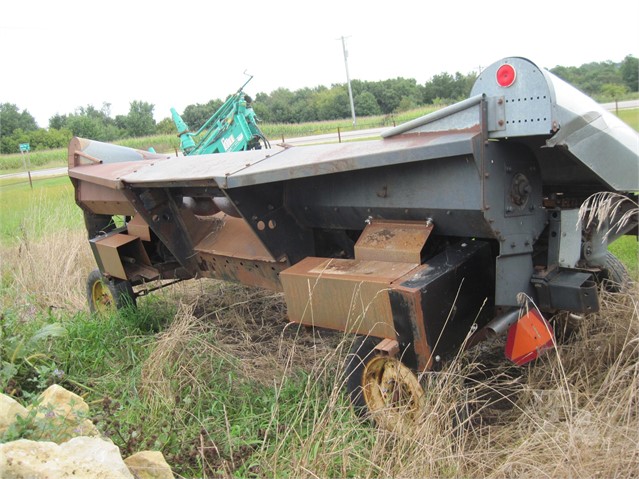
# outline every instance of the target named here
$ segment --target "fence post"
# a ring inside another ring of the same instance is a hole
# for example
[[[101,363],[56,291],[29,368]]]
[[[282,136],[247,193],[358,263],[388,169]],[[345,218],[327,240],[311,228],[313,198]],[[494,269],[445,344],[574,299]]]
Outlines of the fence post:
[[[20,144],[20,149],[24,168],[27,172],[28,173],[28,177],[31,189],[33,190],[33,186],[32,181],[30,167],[30,157],[24,155],[26,150],[28,156],[30,150],[30,146],[27,142],[27,144]],[[27,165],[27,161],[24,159],[27,158],[28,160],[28,167]]]
[[[341,131],[339,125],[337,128],[338,138],[338,142],[341,143]]]

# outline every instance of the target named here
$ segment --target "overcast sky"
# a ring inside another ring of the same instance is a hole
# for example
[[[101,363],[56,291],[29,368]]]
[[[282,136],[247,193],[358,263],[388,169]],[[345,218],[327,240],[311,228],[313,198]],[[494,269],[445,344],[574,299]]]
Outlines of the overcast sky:
[[[346,36],[351,79],[376,80],[398,77],[414,78],[421,84],[440,72],[469,73],[507,56],[525,56],[542,67],[576,66],[593,61],[621,61],[628,53],[639,57],[639,2],[635,0],[608,0],[598,3],[573,0],[375,1],[333,0],[311,1],[197,0],[155,1],[3,0],[0,4],[0,103],[9,102],[29,111],[41,127],[47,127],[50,116],[73,112],[78,106],[110,104],[112,116],[128,113],[130,101],[139,100],[154,104],[157,121],[168,116],[171,105],[181,112],[188,105],[225,97],[245,82],[244,70],[255,76],[245,91],[251,95],[284,87],[290,90],[345,82],[346,76],[340,36]]]

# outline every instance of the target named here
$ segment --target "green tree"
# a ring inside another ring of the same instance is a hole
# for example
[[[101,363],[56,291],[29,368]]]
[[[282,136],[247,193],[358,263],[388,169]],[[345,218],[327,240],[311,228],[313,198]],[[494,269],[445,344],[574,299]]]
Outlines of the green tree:
[[[177,134],[177,130],[172,118],[167,117],[159,121],[156,125],[156,134]]]
[[[315,96],[319,93],[327,90],[326,86],[319,86],[314,88],[305,88],[298,90],[293,93],[291,108],[291,121],[296,122],[312,122],[318,120],[318,115],[316,110],[311,106],[313,105]]]
[[[8,103],[2,103],[0,106],[0,136],[11,136],[16,130],[20,129],[26,132],[37,130],[38,126],[33,116],[26,110],[19,111],[18,107],[14,104]]]
[[[623,81],[626,86],[630,91],[635,92],[639,91],[639,59],[631,55],[627,55],[624,59],[621,64],[620,69],[621,77]]]
[[[368,85],[368,89],[375,97],[377,102],[381,109],[382,113],[389,114],[396,110],[401,100],[401,94],[398,90],[394,89],[391,80],[385,80],[378,82],[373,82]]]
[[[6,154],[15,153],[19,153],[19,144],[29,142],[28,132],[25,132],[22,128],[18,128],[13,131],[11,135],[1,136],[0,139],[1,143],[0,144],[1,152]]]
[[[368,91],[364,91],[355,97],[354,100],[356,115],[360,116],[364,116],[379,115],[381,111],[380,107],[376,100],[374,95]]]
[[[130,103],[129,113],[126,118],[126,131],[129,136],[134,137],[147,136],[155,132],[155,121],[153,115],[154,105],[141,101],[134,101]]]
[[[61,115],[57,113],[49,119],[49,128],[57,129],[58,130],[62,129],[66,127],[66,123],[68,118],[67,115]]]
[[[294,99],[294,94],[289,90],[285,88],[279,88],[270,93],[266,102],[265,102],[269,110],[269,119],[263,118],[264,121],[268,121],[276,123],[292,123],[295,121],[292,108]],[[258,96],[256,96],[255,105],[256,107],[258,103]]]
[[[580,67],[563,67],[559,66],[549,70],[553,73],[590,96],[594,96],[602,94],[602,87],[606,84],[623,84],[619,67],[614,63],[609,60],[604,62],[593,62],[581,65]]]
[[[73,114],[68,115],[65,125],[66,128],[72,131],[73,135],[100,141],[112,141],[122,137],[125,131],[117,126],[115,121],[110,115],[110,103],[104,103],[99,110],[92,105],[88,105],[85,107],[78,107]]]
[[[346,118],[350,116],[350,102],[347,90],[345,85],[333,85],[330,89],[319,92],[314,96],[314,101],[313,108],[317,110],[318,120],[329,120],[342,118]]]
[[[608,83],[601,86],[601,95],[607,98],[612,100],[622,98],[626,94],[628,90],[626,86],[621,84],[615,83]]]
[[[448,73],[443,73],[436,75],[424,85],[423,94],[424,103],[432,104],[437,99],[442,99],[451,102],[467,98],[477,75],[473,73],[466,75],[456,72],[454,76]]]
[[[222,106],[223,102],[217,98],[204,104],[198,104],[188,105],[181,116],[184,121],[193,132],[199,130],[214,113]]]
[[[74,114],[75,115],[70,115],[67,121],[67,126],[71,131],[74,136],[91,139],[100,140],[105,140],[104,135],[101,133],[104,127],[98,119],[89,116]]]

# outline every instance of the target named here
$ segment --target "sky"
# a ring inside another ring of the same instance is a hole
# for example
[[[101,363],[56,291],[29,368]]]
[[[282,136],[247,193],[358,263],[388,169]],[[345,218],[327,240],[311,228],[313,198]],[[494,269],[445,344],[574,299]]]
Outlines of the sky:
[[[373,81],[399,77],[413,78],[422,84],[440,72],[468,74],[508,56],[524,56],[541,67],[575,66],[594,61],[620,61],[629,54],[639,57],[639,2],[635,0],[610,0],[595,2],[568,0],[502,1],[484,0],[432,1],[324,0],[320,1],[190,0],[168,1],[124,0],[3,0],[0,4],[0,103],[11,103],[33,115],[40,127],[47,127],[50,116],[73,113],[78,107],[92,105],[99,109],[109,102],[111,115],[127,115],[131,101],[144,101],[155,105],[154,114],[156,121],[169,116],[171,106],[182,112],[186,106],[224,97],[236,91],[247,79],[245,72],[254,76],[245,90],[250,96],[282,87],[291,90],[346,82],[346,73],[341,37],[346,37],[350,78]]]

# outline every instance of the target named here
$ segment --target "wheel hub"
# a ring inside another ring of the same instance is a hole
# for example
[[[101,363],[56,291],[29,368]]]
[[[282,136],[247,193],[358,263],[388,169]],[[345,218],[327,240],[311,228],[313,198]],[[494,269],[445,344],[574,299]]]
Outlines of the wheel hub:
[[[92,287],[92,301],[95,306],[95,310],[101,313],[106,312],[114,308],[114,299],[108,287],[101,281],[96,281]]]
[[[364,369],[363,378],[363,396],[370,413],[378,424],[386,429],[393,430],[406,424],[414,422],[421,412],[424,401],[424,392],[416,377],[411,370],[395,358],[381,356],[370,360]]]

